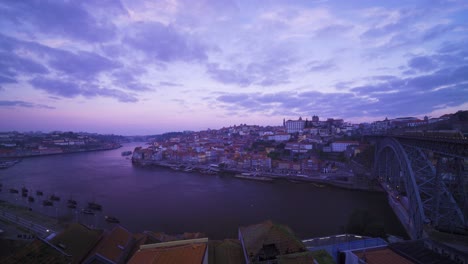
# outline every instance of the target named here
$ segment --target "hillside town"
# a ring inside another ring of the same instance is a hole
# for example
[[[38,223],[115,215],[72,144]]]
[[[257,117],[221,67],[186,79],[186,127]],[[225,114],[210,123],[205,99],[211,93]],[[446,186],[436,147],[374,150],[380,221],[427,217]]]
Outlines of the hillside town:
[[[351,184],[359,178],[353,177],[362,174],[369,170],[373,157],[373,146],[361,138],[364,136],[381,135],[392,133],[405,133],[409,134],[417,132],[421,129],[427,130],[437,126],[451,129],[455,125],[454,134],[463,137],[462,131],[466,132],[466,121],[454,121],[455,117],[459,118],[464,112],[451,115],[445,115],[438,118],[429,118],[419,119],[415,117],[406,117],[391,119],[369,123],[352,124],[341,119],[328,118],[322,121],[316,114],[310,119],[300,117],[296,120],[283,120],[283,126],[264,126],[242,124],[218,129],[212,129],[196,132],[189,131],[174,133],[168,133],[152,139],[149,146],[145,148],[138,147],[133,151],[132,161],[138,165],[156,165],[168,167],[176,170],[197,171],[204,173],[230,172],[244,178],[263,180],[280,177],[296,180],[312,180],[316,182],[330,183],[334,182],[343,187],[357,188],[359,184]],[[364,189],[369,188],[368,183],[364,183]]]

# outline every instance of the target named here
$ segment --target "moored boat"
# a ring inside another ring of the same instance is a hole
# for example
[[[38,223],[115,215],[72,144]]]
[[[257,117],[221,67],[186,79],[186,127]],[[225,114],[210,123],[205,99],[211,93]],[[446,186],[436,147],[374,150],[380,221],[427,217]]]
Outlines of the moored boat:
[[[17,189],[11,188],[9,190],[10,193],[19,193],[19,191]]]
[[[132,154],[132,151],[124,151],[120,154],[123,156],[128,156]]]
[[[94,210],[98,210],[98,211],[102,210],[102,205],[99,204],[94,202],[89,202],[88,204],[88,208]]]
[[[92,210],[88,209],[82,209],[81,211],[83,214],[94,215],[94,212]]]
[[[234,176],[234,177],[242,179],[253,180],[268,182],[272,182],[273,180],[273,179],[268,177],[262,176],[258,176],[258,174],[246,173],[242,173]]]
[[[116,217],[110,216],[105,216],[105,220],[110,223],[120,223],[120,222]]]
[[[52,201],[60,201],[60,197],[55,195],[52,195],[48,198]]]
[[[35,198],[31,196],[28,197],[28,202],[34,202],[35,200]]]
[[[53,202],[48,200],[44,200],[42,204],[45,206],[53,206]]]
[[[42,196],[43,194],[43,192],[41,191],[36,191],[36,195],[38,196]]]

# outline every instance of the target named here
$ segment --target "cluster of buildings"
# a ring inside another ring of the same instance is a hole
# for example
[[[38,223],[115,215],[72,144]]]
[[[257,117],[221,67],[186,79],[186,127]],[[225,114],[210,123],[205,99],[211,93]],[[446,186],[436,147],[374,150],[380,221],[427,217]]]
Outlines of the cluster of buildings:
[[[57,263],[116,264],[120,263],[143,264],[168,264],[172,263],[183,264],[196,264],[219,263],[225,264],[236,263],[314,263],[314,256],[288,227],[275,224],[269,221],[263,223],[239,228],[238,233],[238,239],[210,240],[201,233],[186,233],[179,235],[170,235],[148,231],[142,233],[134,234],[123,227],[118,225],[109,231],[98,230],[76,223],[70,224],[68,228],[60,233],[51,235],[44,239],[38,238],[18,251],[0,260],[1,263]]]
[[[118,141],[119,137],[111,135],[101,135],[85,133],[61,132],[44,133],[38,132],[34,133],[2,132],[0,135],[0,158],[22,157],[42,155],[59,154],[63,153],[84,151],[110,149],[119,147]]]
[[[386,118],[381,121],[376,121],[369,124],[362,124],[362,129],[365,134],[385,134],[394,129],[416,128],[440,122],[449,120],[452,114],[447,114],[441,116],[437,118],[430,118],[426,116],[422,119],[414,117],[402,117],[391,119]]]
[[[238,228],[238,239],[211,240],[201,233],[186,233],[179,235],[170,235],[148,231],[134,234],[118,224],[111,231],[96,230],[80,224],[74,223],[60,233],[51,235],[44,239],[37,238],[24,247],[8,256],[0,258],[0,263],[51,263],[118,264],[122,263],[137,264],[207,264],[211,263],[232,264],[326,264],[334,263],[345,264],[372,264],[393,263],[416,264],[439,263],[449,264],[468,263],[468,254],[462,250],[448,246],[442,242],[429,239],[410,241],[399,240],[390,243],[381,238],[374,238],[357,235],[345,234],[307,239],[302,241],[298,239],[289,227],[277,224],[270,221]]]
[[[222,128],[217,130],[208,130],[196,132],[186,132],[174,134],[170,137],[154,140],[149,148],[136,148],[133,154],[133,161],[142,164],[154,162],[158,163],[164,162],[188,165],[211,164],[221,164],[227,168],[239,170],[284,171],[294,171],[299,174],[321,170],[323,164],[318,154],[322,152],[348,153],[347,156],[352,156],[366,147],[357,141],[346,139],[357,134],[359,126],[353,125],[345,122],[341,119],[329,119],[322,121],[315,115],[311,121],[301,119],[295,120],[284,120],[283,126],[270,126],[264,127],[252,125],[242,125]]]

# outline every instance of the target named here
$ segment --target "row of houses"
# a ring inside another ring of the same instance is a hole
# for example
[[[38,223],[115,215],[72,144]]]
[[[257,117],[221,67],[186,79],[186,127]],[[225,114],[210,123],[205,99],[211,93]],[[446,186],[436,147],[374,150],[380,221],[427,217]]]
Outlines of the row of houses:
[[[199,264],[218,263],[222,264],[263,263],[293,263],[311,264],[315,263],[313,255],[288,227],[276,224],[270,221],[239,228],[238,239],[210,240],[201,233],[186,233],[174,236],[148,231],[141,233],[133,234],[122,226],[117,226],[109,231],[98,230],[76,223],[72,224],[64,231],[56,235],[52,235],[45,239],[38,238],[25,247],[9,256],[0,260],[3,264],[16,263],[50,263],[119,264],[123,263],[136,264]]]

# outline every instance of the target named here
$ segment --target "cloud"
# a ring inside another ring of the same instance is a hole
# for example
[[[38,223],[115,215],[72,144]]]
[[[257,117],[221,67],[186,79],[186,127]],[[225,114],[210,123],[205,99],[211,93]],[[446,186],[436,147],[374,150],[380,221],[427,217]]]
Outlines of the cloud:
[[[232,62],[222,66],[217,63],[211,63],[207,64],[206,71],[210,77],[219,82],[226,84],[234,84],[242,87],[246,87],[251,85],[268,86],[272,86],[289,83],[289,76],[290,72],[288,66],[293,64],[298,60],[286,52],[279,57],[276,51],[265,55],[263,59],[258,57],[256,61],[248,63],[238,63]]]
[[[160,81],[159,84],[161,86],[179,87],[183,86],[182,84],[170,82],[162,81]]]
[[[426,72],[437,68],[438,65],[437,64],[431,57],[425,56],[418,56],[410,59],[409,63],[408,61],[408,66],[413,69],[419,71]]]
[[[55,79],[43,77],[37,77],[29,81],[29,82],[34,88],[45,91],[50,94],[59,96],[67,98],[74,98],[78,96],[83,96],[89,98],[98,96],[115,98],[122,102],[137,102],[138,100],[135,95],[118,90],[114,89],[103,88],[96,84],[84,82],[78,83],[75,81],[66,80],[62,79]]]
[[[164,62],[183,61],[191,62],[196,61],[204,61],[208,59],[207,52],[209,48],[205,45],[198,41],[191,35],[179,31],[173,26],[165,26],[164,24],[157,22],[141,22],[133,25],[123,41],[127,45],[132,48],[141,51],[146,57],[147,61],[160,61]]]
[[[81,79],[86,78],[93,78],[102,72],[109,71],[120,67],[122,66],[118,63],[95,53],[84,51],[80,51],[76,53],[69,52],[62,50],[56,49],[52,52],[49,52],[48,55],[52,55],[48,64],[55,69],[64,73],[70,76]]]
[[[73,98],[79,96],[92,97],[101,96],[114,98],[122,102],[134,102],[139,101],[134,94],[121,91],[122,90],[101,87],[101,77],[106,76],[111,76],[114,86],[125,90],[136,91],[147,91],[151,90],[151,86],[140,82],[137,77],[146,72],[136,67],[127,67],[124,69],[121,63],[95,53],[86,51],[77,51],[73,52],[62,49],[53,48],[34,42],[20,40],[0,34],[0,70],[5,76],[0,75],[0,83],[10,83],[17,82],[20,75],[26,76],[32,86],[37,89],[45,91],[53,95],[69,98]],[[16,55],[17,52],[27,54],[34,60]]]
[[[148,91],[153,90],[151,85],[140,82],[139,77],[143,74],[147,72],[143,69],[137,68],[129,68],[125,67],[117,70],[112,73],[112,78],[113,78],[112,82],[114,85],[123,89],[135,91]]]
[[[319,61],[315,60],[308,63],[307,62],[306,68],[313,72],[322,71],[330,71],[338,69],[337,65],[331,60],[323,61]]]
[[[72,39],[90,42],[101,42],[113,39],[116,35],[116,28],[109,20],[97,19],[82,5],[80,1],[7,1],[8,3],[0,4],[0,15],[6,23],[10,23],[21,30],[25,31],[50,35],[57,35],[67,37]]]
[[[53,109],[55,109],[55,107],[52,107],[47,105],[31,103],[31,102],[20,101],[16,101],[0,100],[0,107],[17,107],[34,108]]]
[[[0,51],[0,73],[7,76],[11,78],[16,76],[18,73],[35,74],[35,73],[40,74],[45,74],[49,72],[47,68],[40,64],[30,59],[22,57],[17,55],[12,52],[4,52]]]
[[[5,76],[0,75],[0,88],[2,88],[1,84],[16,83],[17,83],[16,79],[15,79]]]
[[[456,28],[455,25],[449,24],[440,24],[430,28],[423,33],[421,38],[422,38],[423,41],[429,41],[440,37],[447,33],[452,31]]]
[[[409,59],[407,65],[421,74],[409,77],[403,77],[396,75],[379,75],[364,79],[367,83],[360,86],[352,86],[353,82],[344,82],[337,83],[340,89],[345,89],[349,91],[333,93],[326,93],[315,91],[283,91],[272,93],[224,93],[215,97],[215,105],[230,112],[249,113],[255,112],[270,115],[308,115],[312,113],[328,116],[338,116],[346,118],[361,117],[379,117],[389,115],[393,116],[426,114],[435,110],[437,106],[443,104],[449,108],[467,103],[468,85],[468,63],[463,60],[452,60],[445,54],[433,54],[425,56],[414,56]],[[445,65],[441,69],[439,65]],[[457,54],[463,50],[458,50]]]

